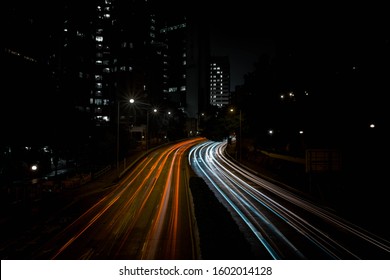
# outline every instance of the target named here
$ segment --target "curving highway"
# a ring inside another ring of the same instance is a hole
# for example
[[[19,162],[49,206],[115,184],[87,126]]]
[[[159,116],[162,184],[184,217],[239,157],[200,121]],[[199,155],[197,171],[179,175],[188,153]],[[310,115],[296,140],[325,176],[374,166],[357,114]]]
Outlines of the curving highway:
[[[287,186],[270,182],[237,164],[225,154],[226,142],[207,141],[198,144],[192,148],[189,154],[189,163],[196,174],[204,179],[217,197],[228,209],[252,245],[253,250],[268,254],[269,259],[390,259],[390,242],[379,237],[337,216],[333,213],[307,199]]]
[[[60,233],[46,243],[36,258],[42,259],[199,259],[198,241],[196,237],[196,222],[194,218],[188,182],[189,171],[186,154],[191,147],[204,140],[200,138],[194,138],[182,142],[159,148],[151,152],[103,196],[86,211]]]

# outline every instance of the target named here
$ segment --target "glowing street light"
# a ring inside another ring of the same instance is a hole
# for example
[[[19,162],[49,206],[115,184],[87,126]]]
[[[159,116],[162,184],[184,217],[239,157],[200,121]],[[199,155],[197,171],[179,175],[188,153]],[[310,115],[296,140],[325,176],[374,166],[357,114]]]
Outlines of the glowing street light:
[[[119,159],[120,141],[120,107],[120,103],[124,102],[119,100],[117,102],[117,136],[116,153],[116,164],[118,175],[119,178]],[[127,101],[132,104],[133,103],[136,101],[132,98]]]
[[[38,166],[35,164],[34,163],[31,167],[32,172],[33,171],[37,171],[38,170]]]

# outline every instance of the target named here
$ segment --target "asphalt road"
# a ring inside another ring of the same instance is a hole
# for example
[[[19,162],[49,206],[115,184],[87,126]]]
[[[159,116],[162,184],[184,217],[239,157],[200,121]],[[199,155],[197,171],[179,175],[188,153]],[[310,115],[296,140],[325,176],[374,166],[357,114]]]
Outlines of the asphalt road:
[[[192,200],[189,188],[189,172],[186,154],[189,148],[205,139],[193,138],[178,143],[172,144],[153,150],[144,157],[116,182],[110,182],[103,178],[90,183],[86,186],[73,191],[61,194],[48,205],[44,206],[52,213],[44,213],[44,209],[40,207],[41,218],[35,217],[33,224],[25,225],[28,219],[25,215],[18,217],[23,225],[19,225],[15,216],[12,224],[7,224],[15,228],[9,230],[10,234],[2,240],[1,249],[2,259],[109,259],[200,259],[200,253],[196,222],[194,217]]]
[[[267,180],[230,159],[225,152],[226,142],[218,142],[208,141],[199,144],[191,149],[189,160],[196,174],[204,179],[218,198],[230,211],[232,216],[241,227],[255,250],[268,254],[268,258],[275,259],[390,259],[390,242],[338,216],[332,211],[317,201],[311,200],[301,192],[287,185]]]

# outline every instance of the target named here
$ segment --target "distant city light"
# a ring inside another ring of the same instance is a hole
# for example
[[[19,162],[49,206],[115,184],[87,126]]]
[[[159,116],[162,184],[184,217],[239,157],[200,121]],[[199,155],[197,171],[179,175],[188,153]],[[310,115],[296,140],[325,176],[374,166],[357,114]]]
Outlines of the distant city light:
[[[273,130],[269,130],[268,132],[271,136],[273,134]]]
[[[375,124],[371,123],[369,127],[371,128],[375,128]]]
[[[129,101],[130,103],[134,103],[135,101],[132,97]]]
[[[37,171],[38,167],[35,163],[34,165],[31,166],[31,170],[33,171]]]
[[[301,129],[299,132],[299,134],[303,134],[304,133]]]

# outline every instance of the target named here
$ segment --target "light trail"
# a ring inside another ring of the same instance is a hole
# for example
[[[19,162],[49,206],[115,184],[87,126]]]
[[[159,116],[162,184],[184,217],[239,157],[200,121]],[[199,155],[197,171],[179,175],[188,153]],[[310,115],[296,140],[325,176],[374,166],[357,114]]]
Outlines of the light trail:
[[[207,141],[193,147],[188,156],[189,163],[198,176],[203,177],[210,187],[221,201],[229,206],[238,216],[237,223],[244,222],[273,258],[296,259],[358,259],[366,257],[367,253],[371,255],[378,253],[379,256],[390,256],[390,247],[389,242],[374,235],[356,226],[294,193],[290,187],[271,183],[230,160],[225,154],[226,142],[217,142]]]
[[[86,258],[123,259],[177,259],[198,258],[195,237],[196,235],[191,232],[194,217],[191,213],[188,182],[182,180],[187,177],[182,170],[187,164],[184,156],[193,145],[205,140],[201,138],[193,138],[153,151],[137,165],[112,189],[59,234],[49,242],[42,252],[50,252],[50,248],[56,243],[57,249],[51,255],[50,259],[81,259]]]

